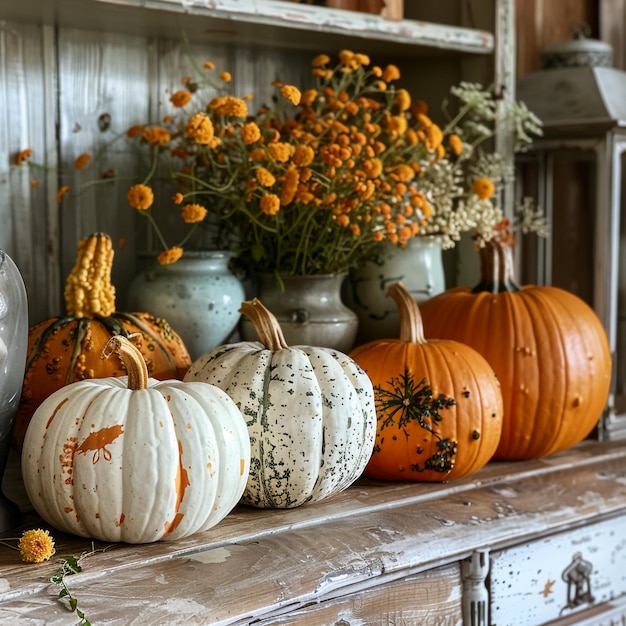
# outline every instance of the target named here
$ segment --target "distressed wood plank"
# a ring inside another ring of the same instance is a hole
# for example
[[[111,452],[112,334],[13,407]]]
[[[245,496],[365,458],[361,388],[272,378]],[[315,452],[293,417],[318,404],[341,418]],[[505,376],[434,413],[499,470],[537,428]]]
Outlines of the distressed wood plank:
[[[163,543],[141,546],[115,545],[85,562],[85,570],[71,581],[86,599],[110,580],[122,595],[128,592],[128,612],[139,595],[149,594],[147,588],[137,595],[135,580],[152,580],[173,568],[182,586],[178,601],[201,602],[193,588],[202,581],[202,601],[208,614],[225,623],[237,623],[248,615],[267,616],[288,606],[294,610],[311,602],[339,597],[356,585],[369,588],[461,560],[477,549],[503,549],[617,515],[626,515],[626,446],[617,442],[606,444],[587,442],[573,450],[541,461],[489,465],[469,482],[446,485],[412,485],[362,481],[330,500],[288,511],[264,511],[239,506],[212,530],[172,544]],[[19,556],[12,552],[6,556],[2,574],[5,591],[0,594],[0,611],[13,611],[35,595],[46,593],[40,582],[56,568],[52,562],[30,569],[19,562]],[[227,572],[222,562],[212,577],[198,574],[194,568],[186,579],[184,563],[221,559],[236,552],[237,572]],[[89,541],[57,534],[59,557],[89,550]],[[256,589],[249,604],[241,603],[242,588]],[[166,602],[155,587],[151,603]],[[234,603],[238,612],[234,618],[227,610]],[[93,611],[108,610],[95,608],[101,599],[93,599]],[[123,605],[124,599],[116,597],[116,604]],[[102,620],[106,613],[96,613]]]
[[[93,29],[95,25],[109,31],[129,34],[169,36],[173,32],[185,29],[193,38],[204,39],[208,31],[213,38],[234,43],[254,43],[272,47],[309,49],[313,46],[330,51],[360,41],[381,51],[392,42],[396,51],[414,54],[417,49],[459,51],[480,54],[491,53],[495,44],[493,34],[483,30],[411,20],[388,20],[373,14],[271,0],[49,0],[44,7],[36,0],[23,0],[19,3],[7,3],[0,14],[11,20],[49,23],[53,22],[64,27]]]

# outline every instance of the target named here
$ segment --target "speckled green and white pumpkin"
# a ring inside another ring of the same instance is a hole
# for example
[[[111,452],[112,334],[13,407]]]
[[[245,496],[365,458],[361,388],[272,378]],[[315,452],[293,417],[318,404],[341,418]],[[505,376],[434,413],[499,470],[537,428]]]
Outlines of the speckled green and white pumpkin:
[[[176,380],[160,381],[149,378],[141,352],[123,336],[113,336],[106,345],[120,354],[129,377],[111,377],[74,382],[52,393],[36,410],[26,432],[22,454],[22,470],[26,491],[35,509],[47,523],[62,531],[104,541],[139,543],[178,539],[210,528],[223,519],[239,501],[248,477],[250,456],[249,438],[244,421],[234,402],[221,389],[202,383],[186,383]]]
[[[249,478],[241,502],[260,508],[293,508],[308,502],[315,502],[345,489],[361,475],[372,453],[376,428],[373,386],[368,376],[348,355],[327,348],[306,346],[287,346],[278,322],[258,299],[243,303],[241,312],[251,319],[261,342],[242,342],[218,347],[196,360],[183,380],[208,382],[221,388],[234,400],[246,420],[251,442],[251,461]]]

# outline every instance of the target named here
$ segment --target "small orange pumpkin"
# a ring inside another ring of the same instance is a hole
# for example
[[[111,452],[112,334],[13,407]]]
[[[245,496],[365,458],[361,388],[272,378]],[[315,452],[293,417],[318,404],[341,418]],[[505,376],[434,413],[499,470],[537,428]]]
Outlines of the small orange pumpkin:
[[[380,479],[433,482],[454,479],[477,471],[490,460],[498,445],[502,422],[502,399],[499,383],[491,367],[481,355],[466,345],[450,340],[425,340],[418,305],[401,283],[393,283],[387,291],[398,305],[400,324],[400,338],[375,340],[356,348],[350,355],[368,374],[374,386],[377,416],[377,430],[374,451],[365,470],[365,476]]]
[[[606,332],[594,311],[581,299],[565,290],[546,286],[517,286],[513,268],[513,236],[504,231],[480,248],[481,280],[475,288],[461,287],[448,290],[424,303],[422,309],[426,337],[443,337],[467,343],[483,355],[494,369],[501,383],[504,402],[503,434],[494,458],[506,460],[539,458],[569,448],[584,439],[595,426],[607,401],[611,377],[611,356]]]
[[[166,321],[147,313],[124,313],[115,311],[115,289],[111,283],[111,270],[114,251],[108,234],[96,233],[78,243],[77,262],[67,278],[65,290],[66,315],[45,320],[30,327],[24,381],[13,434],[13,444],[20,451],[27,427],[35,410],[51,393],[70,383],[91,378],[118,377],[126,374],[122,361],[118,359],[109,359],[105,361],[100,358],[99,348],[113,335],[133,336],[133,340],[145,358],[150,376],[159,380],[182,379],[191,364],[190,356],[182,340]]]

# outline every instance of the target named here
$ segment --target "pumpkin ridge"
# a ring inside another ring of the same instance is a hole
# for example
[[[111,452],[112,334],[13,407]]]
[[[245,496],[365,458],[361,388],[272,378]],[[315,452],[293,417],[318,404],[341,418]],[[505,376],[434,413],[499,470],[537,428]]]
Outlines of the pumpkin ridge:
[[[435,386],[430,378],[426,378],[426,384],[431,388],[433,397],[445,396],[451,403],[441,415],[441,421],[437,429],[434,423],[432,432],[434,437],[430,437],[428,459],[438,454],[439,443],[446,441],[452,444],[452,449],[457,448],[451,455],[449,470],[440,473],[443,481],[454,469],[458,455],[458,433],[457,429],[458,403],[456,396],[456,389],[451,370],[439,340],[435,339],[424,343],[421,352],[423,363],[422,367],[425,372],[437,372],[437,382]],[[440,381],[440,375],[446,375],[446,380]],[[447,432],[452,425],[453,435]],[[442,428],[446,430],[445,437],[441,432]]]
[[[75,327],[76,339],[73,343],[72,350],[70,357],[70,365],[67,369],[64,384],[67,385],[74,379],[75,366],[82,351],[82,345],[88,331],[91,320],[88,318],[76,318],[76,325]]]
[[[107,328],[111,330],[112,334],[120,334],[126,337],[130,336],[128,331],[118,322],[116,318],[122,319],[134,325],[145,335],[154,339],[154,330],[144,323],[143,319],[132,313],[120,312],[116,312],[111,316],[104,318],[97,317]],[[166,360],[168,368],[172,370],[179,370],[171,353],[162,346],[161,341],[155,341],[155,346]]]

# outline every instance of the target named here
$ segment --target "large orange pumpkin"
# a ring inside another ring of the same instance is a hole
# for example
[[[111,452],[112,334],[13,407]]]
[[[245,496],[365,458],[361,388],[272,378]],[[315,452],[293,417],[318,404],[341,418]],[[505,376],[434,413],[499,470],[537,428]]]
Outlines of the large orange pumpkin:
[[[504,417],[502,437],[494,458],[510,460],[538,458],[569,448],[584,439],[594,428],[607,402],[611,376],[611,356],[606,332],[593,310],[577,296],[559,288],[544,286],[518,287],[515,280],[512,251],[514,242],[511,234],[504,232],[480,249],[481,263],[481,280],[475,288],[463,287],[450,289],[421,305],[426,337],[444,337],[466,343],[482,354],[494,369],[501,383],[504,402]]]
[[[400,282],[389,286],[389,294],[398,305],[400,321],[400,338],[375,340],[356,348],[350,355],[368,374],[374,386],[377,416],[377,428],[375,448],[364,474],[370,478],[412,481],[440,481],[454,479],[477,471],[490,460],[499,442],[502,420],[502,399],[499,383],[491,367],[481,355],[466,345],[450,340],[425,340],[418,304]]]
[[[106,234],[97,233],[79,242],[76,265],[67,278],[65,290],[66,315],[45,320],[30,327],[29,332],[26,367],[21,398],[16,416],[13,438],[14,447],[21,450],[27,427],[35,410],[51,393],[70,383],[91,378],[118,377],[126,374],[122,361],[118,359],[101,360],[99,347],[105,344],[110,337],[115,335],[130,336],[145,358],[150,376],[159,380],[182,379],[191,364],[190,356],[182,340],[166,321],[144,312],[124,313],[115,311],[115,290],[111,283],[111,267],[114,254],[110,238]]]

